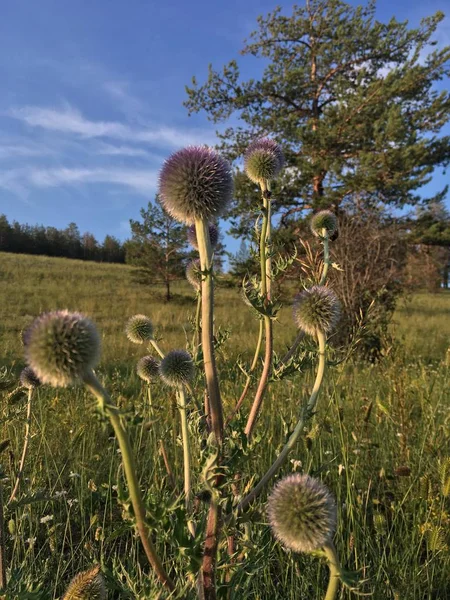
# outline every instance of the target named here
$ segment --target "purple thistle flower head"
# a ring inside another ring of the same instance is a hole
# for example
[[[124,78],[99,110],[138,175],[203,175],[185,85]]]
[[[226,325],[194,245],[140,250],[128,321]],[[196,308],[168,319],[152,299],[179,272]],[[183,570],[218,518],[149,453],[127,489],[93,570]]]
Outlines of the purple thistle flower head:
[[[336,529],[337,512],[335,502],[327,487],[318,480],[304,474],[295,473],[284,478],[275,485],[268,499],[267,508],[270,526],[275,537],[289,550],[296,552],[312,552],[318,550],[331,541]]]
[[[28,364],[42,383],[46,383],[56,387],[65,387],[80,380],[96,366],[100,357],[100,337],[94,324],[87,318],[79,313],[72,313],[66,310],[41,314],[31,325],[24,334],[25,351]]]
[[[217,245],[219,238],[219,231],[216,225],[211,223],[208,226],[211,247],[214,251],[214,249]],[[188,241],[194,248],[198,250],[198,245],[195,224],[189,227],[187,234]]]
[[[273,140],[268,138],[262,138],[251,143],[244,155],[244,168],[246,173],[250,180],[258,184],[269,181],[274,180],[278,175],[284,165],[284,158],[282,150],[279,144]]]
[[[179,221],[189,225],[194,224],[197,219],[212,220],[220,216],[225,210],[232,196],[233,190],[233,181],[231,168],[228,162],[213,149],[206,146],[189,146],[174,153],[165,162],[161,170],[159,178],[159,192],[162,204],[166,211]]]

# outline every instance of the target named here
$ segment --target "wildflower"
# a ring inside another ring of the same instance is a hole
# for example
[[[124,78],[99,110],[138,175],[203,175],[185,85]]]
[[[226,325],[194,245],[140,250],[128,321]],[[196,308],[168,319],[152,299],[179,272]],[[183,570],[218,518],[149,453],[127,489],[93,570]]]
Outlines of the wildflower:
[[[126,335],[130,341],[136,344],[141,344],[146,341],[150,341],[153,337],[153,325],[150,319],[144,315],[138,314],[131,317],[128,321],[126,327]]]
[[[100,339],[94,324],[90,320],[79,313],[72,313],[66,310],[43,313],[35,320],[24,334],[24,338],[26,357],[30,367],[42,383],[47,383],[55,387],[65,387],[82,379],[92,369],[97,365],[100,355]]]
[[[162,204],[166,211],[176,219],[189,225],[194,224],[197,219],[209,221],[218,217],[223,213],[232,197],[233,187],[233,180],[230,164],[214,150],[206,146],[189,146],[174,153],[165,162],[160,173],[159,182],[159,191]]]
[[[174,350],[169,352],[161,362],[159,371],[161,377],[166,384],[173,387],[188,383],[193,379],[195,370],[193,361],[189,353],[183,350]]]
[[[219,239],[219,231],[216,225],[210,223],[208,226],[209,235],[211,247],[213,249],[216,247]],[[188,241],[194,248],[198,250],[198,245],[195,224],[189,227],[187,234]]]
[[[318,237],[322,236],[325,229],[325,234],[329,237],[333,236],[337,230],[337,219],[335,214],[328,210],[320,211],[314,215],[311,220],[311,229],[314,235]]]
[[[337,298],[333,291],[326,287],[315,285],[309,289],[305,290],[298,294],[294,301],[294,319],[298,328],[311,335],[315,335],[317,331],[327,334],[333,330],[340,316],[340,306]]]
[[[275,537],[288,549],[298,552],[312,552],[321,548],[332,540],[336,526],[336,507],[335,502],[327,488],[320,481],[309,476],[296,473],[285,477],[275,485],[268,499],[268,514],[270,526]]]
[[[159,362],[152,356],[148,355],[143,357],[138,361],[136,370],[139,377],[144,381],[150,383],[154,378],[158,377],[159,373]]]
[[[275,179],[281,170],[284,164],[284,157],[281,148],[277,142],[268,138],[262,138],[253,142],[248,148],[244,157],[244,168],[246,173],[250,180],[258,184],[264,182],[270,181]]]

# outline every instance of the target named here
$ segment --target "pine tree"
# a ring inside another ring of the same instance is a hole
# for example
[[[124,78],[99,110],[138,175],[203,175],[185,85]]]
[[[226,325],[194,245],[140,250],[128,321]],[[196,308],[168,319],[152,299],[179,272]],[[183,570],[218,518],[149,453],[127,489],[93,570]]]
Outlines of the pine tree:
[[[291,16],[286,16],[280,7],[258,20],[258,27],[242,50],[242,54],[261,59],[265,68],[261,77],[245,81],[241,77],[237,61],[233,60],[219,72],[210,67],[206,83],[199,85],[194,77],[192,87],[187,87],[188,99],[185,104],[190,113],[204,111],[213,122],[224,122],[231,116],[239,116],[241,125],[227,128],[221,137],[223,149],[233,161],[243,153],[250,140],[261,135],[272,135],[284,146],[288,168],[274,195],[286,221],[298,216],[305,208],[332,207],[336,210],[357,194],[367,205],[380,202],[397,207],[420,202],[419,188],[430,180],[434,168],[448,164],[450,156],[450,136],[438,136],[450,113],[450,93],[438,90],[439,82],[449,74],[450,47],[433,49],[433,34],[445,15],[440,12],[423,20],[418,28],[412,29],[393,18],[387,24],[375,20],[375,2],[355,7],[340,0],[307,0],[305,6],[294,6]],[[238,177],[235,206],[231,216],[235,219],[235,234],[248,230],[239,213],[255,206],[254,185]]]
[[[154,203],[149,202],[147,209],[141,208],[141,221],[130,220],[132,238],[126,244],[126,262],[140,266],[146,282],[153,283],[164,283],[166,290],[166,301],[172,299],[171,288],[172,281],[183,278],[187,256],[187,234],[186,227],[180,224],[163,210],[157,196]]]

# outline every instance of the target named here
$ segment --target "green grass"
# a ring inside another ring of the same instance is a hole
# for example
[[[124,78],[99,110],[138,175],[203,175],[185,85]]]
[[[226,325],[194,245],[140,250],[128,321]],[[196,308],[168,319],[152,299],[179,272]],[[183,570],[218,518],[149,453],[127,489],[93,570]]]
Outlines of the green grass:
[[[335,541],[343,564],[368,580],[363,587],[376,600],[444,599],[450,597],[450,481],[450,466],[445,473],[444,461],[450,459],[449,370],[447,352],[450,342],[450,293],[416,295],[399,305],[393,325],[396,341],[386,359],[376,365],[348,362],[328,370],[310,435],[297,446],[283,472],[301,469],[321,477],[338,499],[339,526]],[[182,489],[182,449],[179,442],[179,426],[174,396],[160,385],[154,385],[155,412],[150,414],[145,391],[134,372],[135,364],[146,349],[130,344],[123,333],[127,317],[139,312],[152,317],[164,350],[184,346],[191,333],[190,319],[195,312],[195,299],[186,284],[177,284],[175,302],[163,303],[163,289],[135,284],[131,267],[0,253],[0,363],[13,381],[24,364],[19,333],[39,312],[63,307],[87,313],[96,323],[102,335],[103,352],[98,374],[126,413],[150,510],[149,518],[159,528],[155,543],[175,575],[186,581],[193,559],[184,536],[182,501],[173,500]],[[123,506],[118,503],[119,459],[111,430],[93,410],[93,401],[82,389],[60,390],[41,388],[35,399],[32,426],[33,436],[18,504],[6,509],[8,577],[13,581],[9,598],[60,598],[72,575],[100,561],[107,575],[111,598],[158,598],[158,585],[147,577],[148,569],[130,525],[122,520]],[[252,519],[238,530],[237,543],[239,558],[233,567],[231,599],[284,600],[323,598],[326,581],[326,566],[314,557],[288,555],[271,538],[264,511],[265,494],[250,513]],[[311,388],[313,372],[309,370],[271,386],[252,446],[228,465],[233,472],[241,473],[241,489],[263,474],[294,424],[300,407]],[[257,336],[258,325],[234,290],[218,288],[216,326],[229,331],[229,338],[219,350],[218,363],[227,411],[231,411],[245,380],[235,363],[237,355],[248,365]],[[8,499],[23,441],[25,399],[3,393],[1,439],[11,439],[10,449],[2,454],[4,498]],[[202,450],[200,424],[193,410],[190,421],[196,465],[193,479],[196,490],[201,489]],[[288,305],[275,326],[276,346],[281,353],[295,334]],[[177,484],[174,496],[159,450],[163,439]],[[35,595],[19,595],[18,589],[35,591]],[[226,547],[220,547],[221,560],[226,564]],[[174,534],[177,540],[174,551],[169,539]],[[345,590],[341,598],[355,597]],[[242,412],[247,415],[250,396]],[[29,504],[31,494],[39,495]]]

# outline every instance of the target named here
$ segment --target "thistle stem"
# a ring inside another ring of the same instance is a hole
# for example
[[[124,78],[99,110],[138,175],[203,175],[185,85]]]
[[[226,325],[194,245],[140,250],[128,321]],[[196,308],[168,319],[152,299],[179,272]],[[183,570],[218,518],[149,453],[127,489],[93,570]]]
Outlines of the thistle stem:
[[[320,286],[324,285],[327,278],[330,263],[329,242],[329,237],[326,229],[322,229],[323,237],[323,246],[324,252],[323,263],[323,267],[322,272],[319,283]]]
[[[207,221],[202,219],[197,219],[195,223],[197,240],[202,273],[201,294],[202,301],[201,312],[201,317],[202,328],[201,332],[203,356],[207,390],[208,392],[211,421],[211,425],[218,444],[222,444],[223,432],[223,411],[215,359],[213,340],[213,310],[214,296],[212,266],[212,252]]]
[[[31,437],[31,423],[32,405],[33,389],[29,389],[28,392],[27,411],[25,428],[25,432],[24,443],[21,458],[19,465],[19,469],[14,487],[7,504],[9,504],[15,499],[20,483],[22,479],[24,470],[25,462],[29,444]]]
[[[117,407],[113,403],[108,393],[99,382],[94,373],[91,371],[84,376],[84,382],[87,388],[97,399],[100,407],[108,417],[114,429],[121,452],[124,470],[128,485],[130,497],[136,521],[136,525],[146,556],[162,584],[172,593],[175,589],[174,583],[165,570],[161,561],[151,540],[150,531],[146,522],[146,511],[138,481],[136,465],[127,432],[119,416]]]
[[[269,182],[262,182],[261,187],[263,199],[263,218],[260,236],[260,271],[261,281],[260,286],[261,296],[266,306],[271,298],[271,258],[267,250],[271,233],[271,212],[270,189]],[[268,380],[272,369],[273,351],[273,329],[271,316],[264,316],[265,336],[265,349],[264,366],[247,423],[245,430],[246,435],[250,439],[256,423],[267,387]]]
[[[188,517],[188,527],[190,532],[193,537],[195,536],[195,528],[194,523],[189,519],[192,507],[191,467],[190,459],[189,436],[187,416],[186,405],[186,397],[184,388],[181,384],[177,390],[178,400],[178,406],[180,415],[183,453],[184,475],[185,506]]]
[[[330,577],[325,598],[323,600],[335,600],[338,590],[339,586],[341,569],[339,561],[334,545],[331,542],[325,546],[324,550],[328,560],[328,564],[330,573]]]
[[[195,321],[195,328],[194,337],[193,348],[195,348],[195,355],[197,355],[200,342],[201,332],[201,313],[202,301],[201,294],[202,293],[198,292],[197,297],[197,303]]]
[[[164,359],[165,355],[161,348],[159,346],[157,342],[153,339],[151,339],[150,342],[153,347],[160,357]]]
[[[285,461],[289,453],[296,443],[304,429],[305,424],[312,414],[315,408],[322,383],[325,369],[325,352],[326,344],[325,335],[321,332],[317,331],[317,335],[319,347],[319,360],[314,385],[308,402],[303,410],[294,430],[279,455],[257,485],[253,489],[238,505],[235,510],[235,514],[239,515],[257,498],[266,485],[272,478]]]

